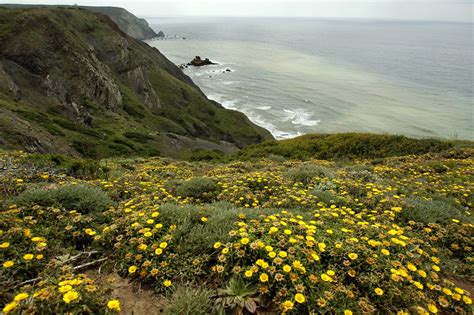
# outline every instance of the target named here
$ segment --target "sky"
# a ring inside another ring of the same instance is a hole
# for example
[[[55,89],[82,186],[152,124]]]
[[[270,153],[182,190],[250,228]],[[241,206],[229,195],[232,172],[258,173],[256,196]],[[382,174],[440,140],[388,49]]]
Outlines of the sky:
[[[15,0],[1,1],[0,3],[45,4],[67,4],[117,6],[123,7],[140,17],[168,17],[191,16],[280,16],[303,17],[341,18],[359,18],[405,20],[468,22],[473,23],[474,7],[474,0],[117,0],[49,0],[33,1]]]

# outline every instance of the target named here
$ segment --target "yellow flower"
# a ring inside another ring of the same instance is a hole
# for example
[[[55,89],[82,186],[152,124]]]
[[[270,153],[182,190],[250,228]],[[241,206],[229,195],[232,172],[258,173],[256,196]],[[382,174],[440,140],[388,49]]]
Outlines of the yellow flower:
[[[332,282],[333,280],[331,277],[326,274],[322,274],[321,277],[322,280],[326,282]]]
[[[284,267],[283,265],[283,270],[287,273],[289,273],[291,270],[292,269],[291,266],[287,265],[285,265]]]
[[[436,265],[433,265],[432,268],[434,271],[439,272],[440,271],[440,267]]]
[[[283,258],[287,257],[287,252],[284,251],[280,251],[278,254],[279,256]]]
[[[359,256],[355,253],[352,253],[348,254],[348,257],[352,260],[356,260],[358,257]]]
[[[11,312],[11,311],[15,309],[18,304],[17,302],[13,301],[13,302],[6,304],[4,308],[3,309],[4,314],[7,314]]]
[[[161,255],[163,251],[161,248],[157,248],[156,250],[155,248],[155,254],[157,255]]]
[[[387,256],[391,255],[390,254],[390,253],[387,249],[383,249],[381,250],[382,254],[383,254]]]
[[[29,294],[28,296],[28,293],[21,293],[17,294],[14,298],[14,301],[17,302],[21,301],[27,298],[28,298]]]
[[[304,303],[306,301],[304,295],[300,293],[297,293],[295,296],[295,301],[299,303]]]
[[[79,293],[73,290],[71,290],[63,295],[63,301],[68,304],[72,301],[76,300],[79,296]]]
[[[384,293],[384,291],[380,288],[375,288],[374,292],[379,296],[382,296]]]
[[[209,220],[205,217],[201,217],[201,221],[205,223],[206,222]]]
[[[221,243],[219,242],[215,242],[213,247],[216,249],[220,248],[221,247]]]
[[[23,257],[24,259],[28,261],[33,259],[34,257],[34,255],[32,254],[25,254]]]
[[[0,244],[0,248],[4,249],[9,247],[10,245],[10,243],[6,242],[4,242]]]
[[[6,261],[3,263],[3,267],[5,268],[9,268],[13,266],[14,264],[14,262],[12,261]]]
[[[170,287],[172,284],[173,283],[169,280],[165,280],[163,283],[164,286],[166,287]]]
[[[284,313],[288,311],[293,309],[294,305],[294,303],[292,301],[288,300],[284,301],[280,306],[280,309],[281,307],[283,313]]]
[[[269,234],[272,234],[278,232],[278,228],[276,227],[271,227],[269,231]]]
[[[37,260],[40,260],[44,258],[45,257],[41,254],[38,254],[36,257]]]
[[[330,276],[334,276],[335,274],[336,273],[332,270],[327,270],[327,274]]]
[[[113,299],[108,301],[107,306],[110,310],[114,310],[118,312],[122,311],[121,310],[120,305],[120,301],[117,299]]]
[[[448,288],[443,288],[442,292],[443,290],[443,294],[444,293],[449,296],[451,296],[453,294],[451,290]]]
[[[472,304],[472,299],[469,297],[465,295],[462,297],[462,298],[465,303],[465,304],[470,305]]]
[[[413,264],[412,263],[408,263],[407,266],[408,269],[414,272],[415,271],[417,271],[417,267]]]
[[[262,273],[259,278],[261,282],[267,282],[268,280],[268,275],[266,273]]]
[[[130,266],[128,269],[128,272],[131,273],[131,274],[136,272],[137,268],[137,267],[133,265],[134,266]]]
[[[346,310],[348,309],[344,310],[344,315],[353,315],[353,312],[350,310]]]
[[[168,243],[167,242],[164,242],[160,243],[159,247],[163,249],[165,249],[168,245]]]
[[[248,278],[252,277],[253,273],[253,271],[251,270],[246,270],[248,271],[245,271],[244,275],[246,275],[244,276]]]
[[[146,237],[150,237],[154,234],[153,233],[148,231],[149,232],[145,232],[144,235]]]
[[[70,285],[66,285],[64,286],[60,286],[58,290],[60,293],[64,293],[69,291],[72,290],[72,286]]]
[[[91,236],[95,235],[96,233],[95,231],[90,228],[86,228],[88,229],[85,229],[85,233]]]
[[[245,245],[249,243],[249,238],[242,238],[240,242],[244,245]]]
[[[431,303],[433,304],[429,304],[428,306],[428,310],[432,313],[434,314],[438,313],[438,310],[435,304]]]
[[[225,247],[227,248],[223,248],[221,252],[223,253],[221,254],[227,254],[229,252],[229,248]]]

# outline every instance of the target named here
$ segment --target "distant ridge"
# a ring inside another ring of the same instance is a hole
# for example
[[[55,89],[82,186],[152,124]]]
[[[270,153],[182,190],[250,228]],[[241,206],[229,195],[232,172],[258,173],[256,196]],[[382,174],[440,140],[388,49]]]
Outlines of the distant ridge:
[[[86,6],[80,6],[76,5],[72,6],[68,5],[44,5],[40,4],[36,5],[6,4],[0,4],[0,7],[13,8],[78,8],[104,14],[110,17],[119,27],[123,32],[136,39],[141,40],[145,40],[165,35],[161,31],[157,34],[149,25],[145,19],[139,18],[123,8],[118,7]]]

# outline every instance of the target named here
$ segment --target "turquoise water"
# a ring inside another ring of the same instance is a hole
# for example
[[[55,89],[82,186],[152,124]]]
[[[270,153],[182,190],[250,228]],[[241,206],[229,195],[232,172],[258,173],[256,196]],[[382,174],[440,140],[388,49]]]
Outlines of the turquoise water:
[[[311,132],[359,131],[402,134],[419,137],[455,137],[474,140],[473,105],[473,75],[474,67],[472,25],[459,23],[413,22],[263,18],[159,18],[149,20],[151,25],[169,35],[176,35],[177,39],[149,41],[176,64],[188,63],[196,54],[216,61],[220,65],[185,69],[186,73],[198,84],[208,97],[221,103],[225,107],[242,111],[254,122],[268,129],[278,138],[287,138]],[[227,68],[233,71],[223,73]]]

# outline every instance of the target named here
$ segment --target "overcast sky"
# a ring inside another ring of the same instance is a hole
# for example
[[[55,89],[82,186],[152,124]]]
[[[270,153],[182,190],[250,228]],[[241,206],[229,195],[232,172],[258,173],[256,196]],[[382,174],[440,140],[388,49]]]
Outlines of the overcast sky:
[[[53,0],[29,1],[17,0],[1,1],[0,3],[56,4],[102,5],[123,7],[135,14],[142,17],[183,16],[287,16],[345,18],[365,18],[388,19],[472,22],[474,11],[474,0],[136,0],[78,0],[74,1],[64,0]]]

